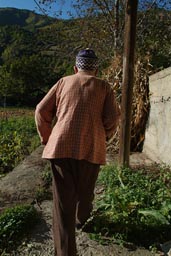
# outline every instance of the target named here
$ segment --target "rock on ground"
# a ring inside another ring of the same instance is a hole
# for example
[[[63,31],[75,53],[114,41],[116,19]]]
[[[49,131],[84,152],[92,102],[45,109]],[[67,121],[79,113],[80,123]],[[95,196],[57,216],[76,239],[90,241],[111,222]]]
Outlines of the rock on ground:
[[[28,203],[32,202],[35,198],[35,196],[37,189],[41,186],[42,180],[42,172],[47,164],[47,160],[41,159],[41,156],[43,148],[44,147],[40,146],[30,155],[23,160],[20,164],[4,177],[0,179],[0,209],[2,209],[17,203],[27,202]]]

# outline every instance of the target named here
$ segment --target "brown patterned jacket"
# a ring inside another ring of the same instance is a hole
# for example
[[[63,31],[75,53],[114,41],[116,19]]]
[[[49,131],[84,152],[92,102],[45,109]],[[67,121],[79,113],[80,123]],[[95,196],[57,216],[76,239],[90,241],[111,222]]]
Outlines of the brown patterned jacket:
[[[60,158],[66,158],[83,159],[96,164],[105,164],[106,152],[106,137],[110,137],[117,127],[120,115],[120,111],[111,88],[108,83],[101,79],[82,71],[81,71],[73,75],[62,78],[55,84],[37,106],[35,113],[35,117],[37,128],[42,144],[46,145],[44,149],[42,157],[47,159]],[[55,116],[57,120],[55,125],[52,127],[53,120]]]

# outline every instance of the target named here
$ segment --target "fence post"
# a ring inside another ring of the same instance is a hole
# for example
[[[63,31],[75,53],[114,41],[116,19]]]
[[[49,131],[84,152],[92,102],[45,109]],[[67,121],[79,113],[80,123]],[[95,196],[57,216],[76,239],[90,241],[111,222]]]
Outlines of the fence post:
[[[135,48],[136,34],[137,12],[138,0],[126,0],[125,15],[125,26],[124,43],[123,66],[123,76],[122,89],[121,112],[121,122],[120,139],[119,162],[121,166],[129,167],[130,148],[131,126],[132,104],[133,87],[134,73],[134,62]]]

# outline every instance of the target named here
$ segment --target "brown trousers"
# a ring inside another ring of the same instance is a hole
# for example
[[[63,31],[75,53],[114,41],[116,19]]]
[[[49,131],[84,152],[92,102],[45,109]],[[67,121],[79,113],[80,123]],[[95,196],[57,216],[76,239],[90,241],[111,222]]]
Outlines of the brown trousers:
[[[51,160],[51,163],[53,175],[53,233],[55,253],[56,256],[77,256],[75,233],[75,227],[76,223],[81,224],[85,222],[89,217],[92,210],[92,202],[94,198],[94,191],[95,183],[97,179],[100,167],[100,165],[91,163],[84,160],[79,160],[67,158],[63,159],[55,159]]]

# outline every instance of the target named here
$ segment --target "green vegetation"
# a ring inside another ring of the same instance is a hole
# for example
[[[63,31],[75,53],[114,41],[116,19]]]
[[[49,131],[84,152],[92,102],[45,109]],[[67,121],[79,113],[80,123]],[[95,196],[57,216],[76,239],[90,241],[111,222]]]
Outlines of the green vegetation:
[[[45,167],[42,173],[42,179],[44,183],[44,186],[47,188],[49,188],[52,183],[52,173],[50,164],[48,163]]]
[[[65,74],[71,74],[73,65],[73,60],[72,56],[74,56],[73,50],[74,44],[77,40],[79,36],[77,26],[75,22],[71,22],[71,28],[68,28],[68,22],[65,21],[53,19],[24,10],[10,9],[1,9],[0,10],[5,18],[2,23],[0,19],[0,81],[0,106],[29,106],[34,107],[40,100],[54,83]],[[17,16],[20,21],[19,23],[15,22],[15,18],[11,25],[10,20]],[[34,20],[29,19],[29,27],[28,24],[28,16],[30,17],[34,16]],[[40,25],[39,19],[41,19],[41,26],[36,26],[35,21]],[[71,33],[74,28],[74,34]],[[72,34],[72,41],[70,36]]]
[[[30,11],[8,8],[0,9],[0,92],[0,105],[19,106],[35,106],[46,93],[51,86],[62,76],[72,74],[75,56],[79,49],[86,47],[92,47],[96,50],[100,59],[100,70],[103,70],[109,66],[115,53],[114,33],[115,29],[114,11],[110,20],[107,10],[104,15],[100,12],[91,13],[76,19],[66,20],[62,20],[40,15]],[[170,45],[170,19],[171,13],[169,9],[151,7],[151,9],[146,11],[142,8],[138,12],[137,37],[137,58],[143,62],[150,61],[152,73],[159,69],[165,68],[171,66]],[[118,49],[117,52],[121,57],[123,48],[123,24],[124,20],[123,15],[123,6],[121,6],[121,12],[118,17],[120,21],[118,29],[117,45]],[[116,1],[113,1],[114,6]]]
[[[170,228],[171,224],[171,192],[170,188],[171,174],[170,169],[165,167],[154,166],[149,170],[141,170],[121,169],[115,166],[105,166],[101,171],[98,181],[98,185],[104,189],[104,191],[96,200],[96,209],[92,220],[90,220],[91,232],[92,233],[91,237],[100,239],[100,241],[104,241],[102,237],[105,237],[105,241],[110,241],[112,236],[113,239],[119,238],[118,237],[124,241],[131,242],[147,246],[154,244],[160,243],[168,239],[171,234]]]
[[[39,219],[39,215],[35,208],[33,206],[27,205],[19,205],[12,208],[9,208],[4,211],[0,216],[0,253],[4,252],[4,250],[6,251],[10,251],[10,249],[16,246],[20,241],[27,233],[27,232],[31,230],[31,227],[33,227]]]
[[[20,25],[21,27],[25,27],[25,25],[28,29],[32,29],[34,27],[40,27],[51,24],[53,21],[54,23],[54,19],[50,17],[46,17],[42,15],[34,13],[33,11],[24,10],[20,10],[15,8],[0,8],[0,25]]]
[[[35,123],[33,115],[29,116],[30,115],[26,116],[9,117],[6,119],[1,119],[0,130],[0,174],[2,174],[11,171],[25,156],[29,154],[39,145],[40,145],[39,138],[37,134]],[[11,112],[12,114],[12,110],[7,112]]]
[[[35,197],[38,202],[40,202],[44,200],[49,200],[47,199],[51,200],[52,198],[52,191],[51,187],[52,183],[52,174],[51,170],[50,165],[51,164],[47,163],[43,171],[42,172],[42,182],[41,186],[38,187],[36,193]]]
[[[77,18],[66,21],[47,17],[28,11],[9,8],[0,9],[0,106],[16,106],[20,107],[27,106],[35,107],[51,86],[62,76],[71,74],[75,56],[79,49],[86,47],[92,47],[96,50],[101,61],[100,66],[103,70],[111,64],[114,54],[114,33],[117,38],[118,55],[122,57],[123,39],[123,9],[121,5],[118,26],[119,31],[115,31],[115,19],[113,10],[111,17],[108,13],[97,12]],[[105,166],[99,175],[98,185],[105,190],[96,200],[96,210],[92,220],[90,220],[92,237],[98,238],[101,242],[118,238],[128,241],[149,245],[162,241],[170,235],[171,215],[171,200],[170,183],[171,173],[169,169],[156,167],[149,170],[140,170],[120,169],[114,166]],[[149,74],[163,68],[170,67],[171,61],[170,40],[171,42],[170,23],[171,10],[153,6],[145,12],[143,6],[138,12],[137,37],[137,58],[144,63],[148,62],[148,67],[142,65],[143,69],[150,69]],[[0,175],[10,171],[28,154],[40,144],[36,129],[33,115],[17,115],[11,110],[9,115],[5,113],[2,119],[0,115]],[[22,207],[9,210],[0,217],[0,245],[10,245],[20,230],[20,225],[28,212],[32,213],[33,208],[27,208],[25,213]],[[44,185],[37,190],[36,199],[40,201],[49,197],[49,187],[51,183],[51,175],[47,167],[42,176]],[[122,65],[115,57],[116,65],[111,68],[113,73],[117,73],[112,78],[111,84],[122,75]],[[22,223],[23,231],[28,229],[26,225]]]

